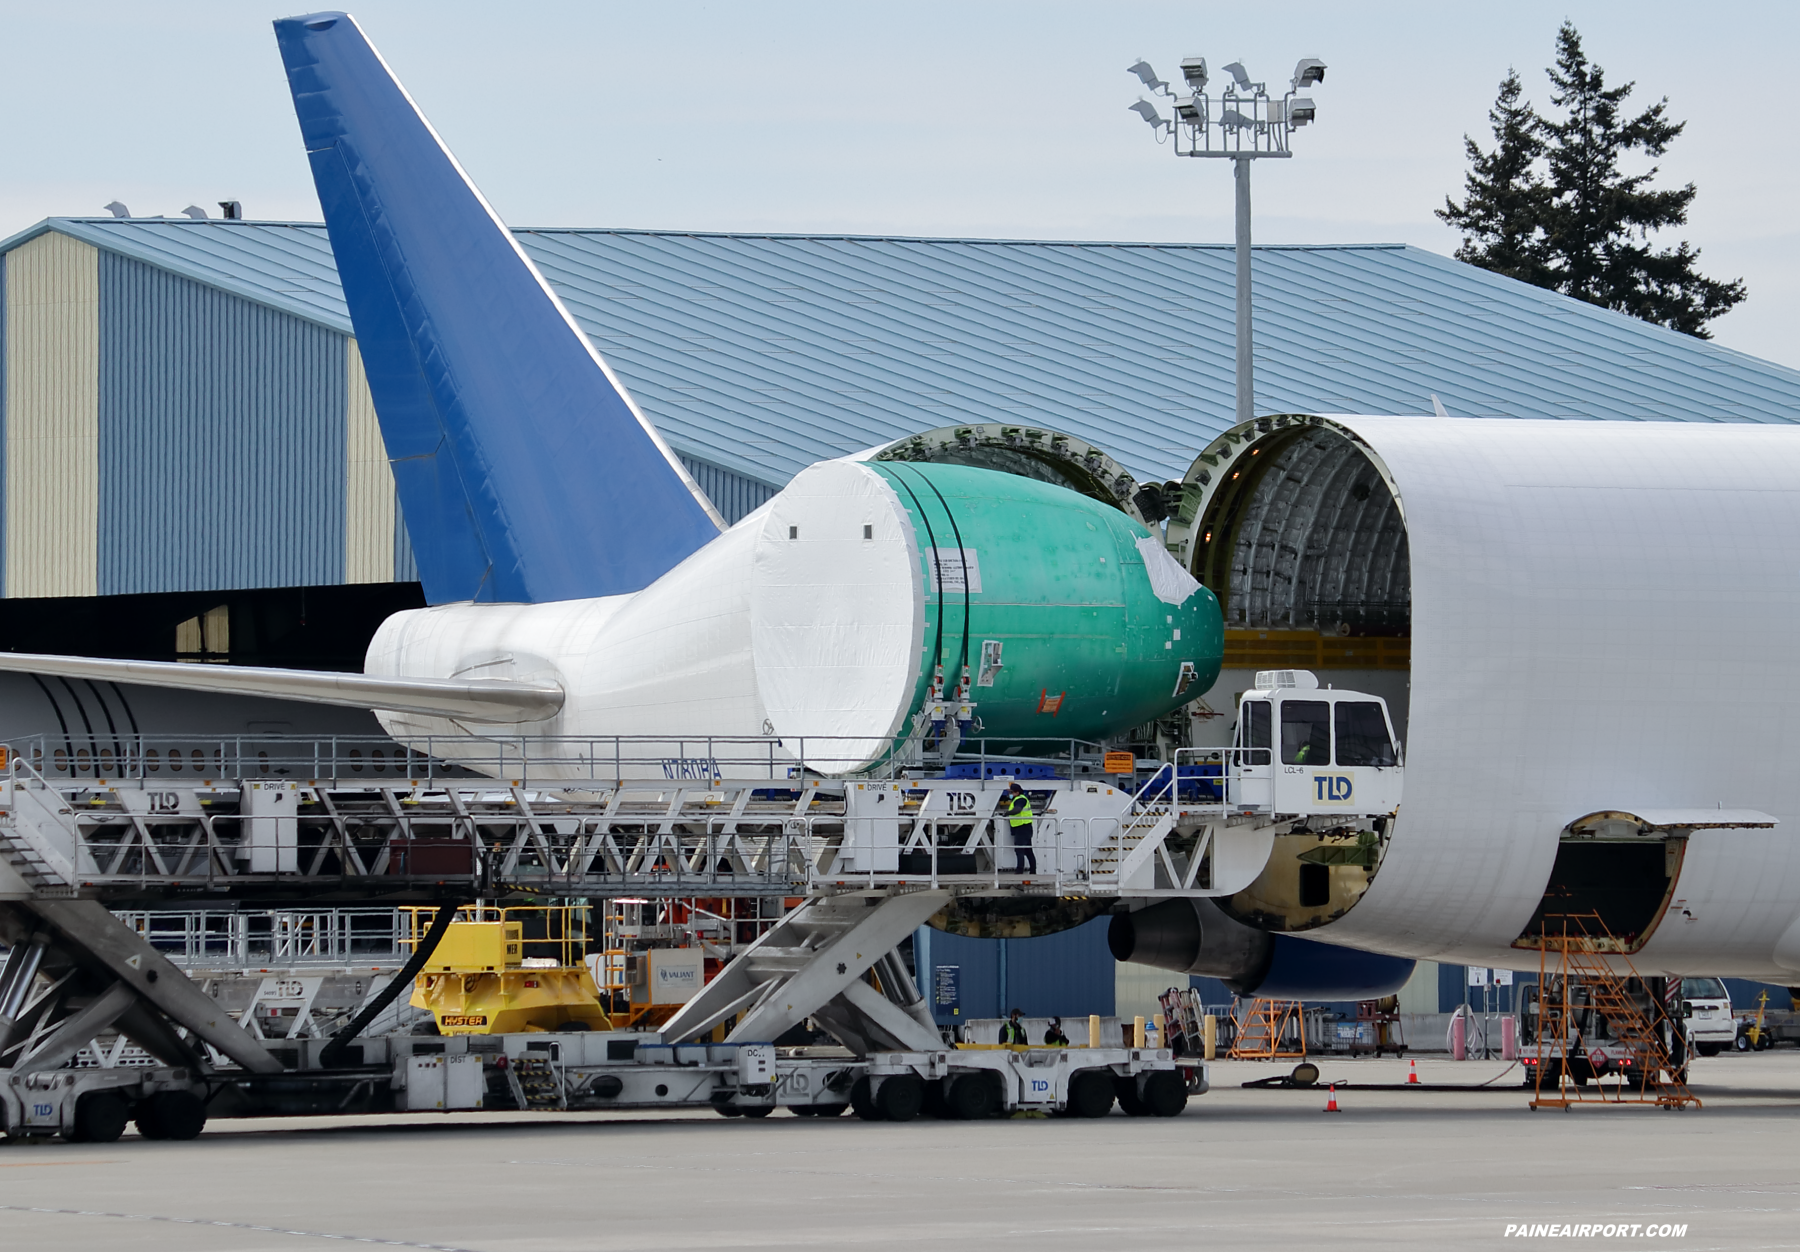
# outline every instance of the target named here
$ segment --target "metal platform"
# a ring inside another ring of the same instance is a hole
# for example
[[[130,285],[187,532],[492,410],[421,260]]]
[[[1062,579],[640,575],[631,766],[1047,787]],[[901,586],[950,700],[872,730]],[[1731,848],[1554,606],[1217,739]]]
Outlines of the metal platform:
[[[0,854],[37,898],[93,898],[117,905],[191,899],[354,901],[488,897],[519,891],[572,897],[813,896],[899,887],[973,893],[1115,896],[1220,895],[1243,889],[1261,871],[1277,835],[1293,823],[1228,805],[1220,778],[1180,777],[1166,764],[1133,791],[1102,775],[1090,776],[1075,744],[1058,763],[1039,766],[974,758],[961,768],[974,777],[925,777],[922,766],[854,779],[711,776],[661,780],[597,775],[551,786],[514,779],[447,778],[431,767],[403,776],[369,777],[375,753],[334,741],[329,752],[251,753],[240,744],[179,752],[137,746],[109,759],[128,768],[120,777],[59,774],[34,767],[44,752],[9,751],[0,784]],[[1033,872],[1020,874],[1001,808],[1011,772],[1063,774],[1022,779],[1037,813]],[[299,765],[330,765],[333,775],[282,776]],[[382,761],[383,771],[430,763],[410,756]],[[251,767],[250,774],[208,776],[212,766]],[[179,776],[167,772],[171,754],[186,762]],[[590,761],[611,765],[597,744]],[[751,758],[769,744],[739,748]]]

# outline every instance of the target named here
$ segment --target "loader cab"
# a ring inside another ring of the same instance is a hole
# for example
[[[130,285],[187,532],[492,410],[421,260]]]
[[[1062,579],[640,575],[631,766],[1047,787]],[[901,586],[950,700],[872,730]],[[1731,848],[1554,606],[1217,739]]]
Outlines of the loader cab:
[[[1403,773],[1401,757],[1385,701],[1376,696],[1347,690],[1321,689],[1316,674],[1303,670],[1258,671],[1253,689],[1244,692],[1229,761],[1229,804],[1235,809],[1287,815],[1363,815],[1392,813],[1400,804]]]

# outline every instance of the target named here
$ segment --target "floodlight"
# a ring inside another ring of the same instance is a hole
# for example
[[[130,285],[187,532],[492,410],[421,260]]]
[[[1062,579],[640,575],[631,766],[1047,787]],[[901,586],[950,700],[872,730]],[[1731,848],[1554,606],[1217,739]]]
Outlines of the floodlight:
[[[1196,93],[1204,91],[1209,78],[1206,60],[1202,57],[1192,57],[1181,60],[1180,69],[1188,85]]]
[[[1234,61],[1224,67],[1224,71],[1232,76],[1240,90],[1247,90],[1251,88],[1252,84],[1246,69],[1240,61]]]
[[[1320,59],[1308,57],[1302,59],[1297,63],[1292,81],[1292,85],[1295,90],[1322,83],[1325,76],[1326,66]]]
[[[1179,122],[1196,127],[1204,125],[1205,119],[1204,108],[1200,96],[1186,96],[1177,98],[1174,103],[1174,111]]]
[[[1167,88],[1168,84],[1158,76],[1152,67],[1145,60],[1141,59],[1127,70],[1137,76],[1146,88],[1152,91],[1163,91]]]
[[[1303,126],[1315,120],[1316,110],[1315,102],[1309,97],[1294,97],[1287,105],[1287,118],[1290,124],[1295,127]]]
[[[1142,98],[1128,107],[1131,111],[1137,112],[1145,121],[1153,126],[1161,127],[1168,124],[1160,116],[1152,103]]]
[[[1252,129],[1256,124],[1254,117],[1245,114],[1235,109],[1227,109],[1222,111],[1220,121],[1222,126],[1227,128]]]

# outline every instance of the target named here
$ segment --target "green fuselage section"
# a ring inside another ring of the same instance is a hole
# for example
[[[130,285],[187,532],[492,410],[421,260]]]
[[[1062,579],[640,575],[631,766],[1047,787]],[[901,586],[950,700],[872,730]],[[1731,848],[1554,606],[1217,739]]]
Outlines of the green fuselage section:
[[[1206,692],[1216,680],[1222,659],[1223,629],[1219,605],[1210,591],[1198,586],[1177,605],[1157,597],[1137,542],[1151,533],[1118,509],[1059,486],[993,470],[938,464],[870,462],[895,490],[915,530],[925,591],[925,624],[914,710],[926,707],[937,668],[941,664],[947,696],[968,672],[979,739],[1106,739],[1173,711]]]

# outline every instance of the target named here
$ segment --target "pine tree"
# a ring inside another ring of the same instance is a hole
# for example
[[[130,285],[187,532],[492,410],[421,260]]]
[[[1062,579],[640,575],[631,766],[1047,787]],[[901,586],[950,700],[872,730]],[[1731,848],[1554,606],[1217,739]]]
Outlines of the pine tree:
[[[1658,230],[1685,225],[1696,191],[1693,184],[1674,190],[1652,188],[1658,169],[1631,176],[1620,171],[1621,156],[1635,152],[1659,159],[1686,126],[1667,117],[1667,98],[1631,118],[1622,111],[1635,83],[1607,89],[1602,68],[1587,60],[1576,28],[1566,21],[1558,31],[1556,65],[1548,73],[1562,121],[1543,118],[1525,101],[1517,75],[1510,70],[1489,113],[1496,146],[1488,153],[1464,136],[1470,166],[1462,204],[1449,199],[1436,216],[1464,232],[1458,259],[1702,338],[1710,337],[1705,325],[1746,298],[1743,280],[1717,281],[1698,273],[1699,252],[1685,241],[1659,251],[1650,241]]]
[[[1658,168],[1632,176],[1619,169],[1620,156],[1633,151],[1660,158],[1686,125],[1668,119],[1666,98],[1631,118],[1621,111],[1635,84],[1607,89],[1602,68],[1587,59],[1575,27],[1566,21],[1559,30],[1556,67],[1548,72],[1554,91],[1551,99],[1566,112],[1562,122],[1545,121],[1540,125],[1554,198],[1544,221],[1546,252],[1554,278],[1548,285],[1569,295],[1704,338],[1706,322],[1728,311],[1746,297],[1743,281],[1722,282],[1701,276],[1696,269],[1699,253],[1684,241],[1672,249],[1654,250],[1648,239],[1657,230],[1684,225],[1697,190],[1692,183],[1673,191],[1650,187]]]
[[[1542,124],[1529,102],[1521,103],[1522,87],[1515,70],[1509,70],[1489,115],[1495,143],[1492,153],[1484,152],[1472,138],[1463,137],[1470,168],[1465,180],[1465,199],[1460,205],[1446,196],[1445,207],[1435,212],[1440,219],[1465,233],[1456,258],[1535,285],[1552,286],[1550,271],[1545,258],[1542,225],[1549,202],[1549,191],[1537,168],[1543,154],[1540,132]]]

